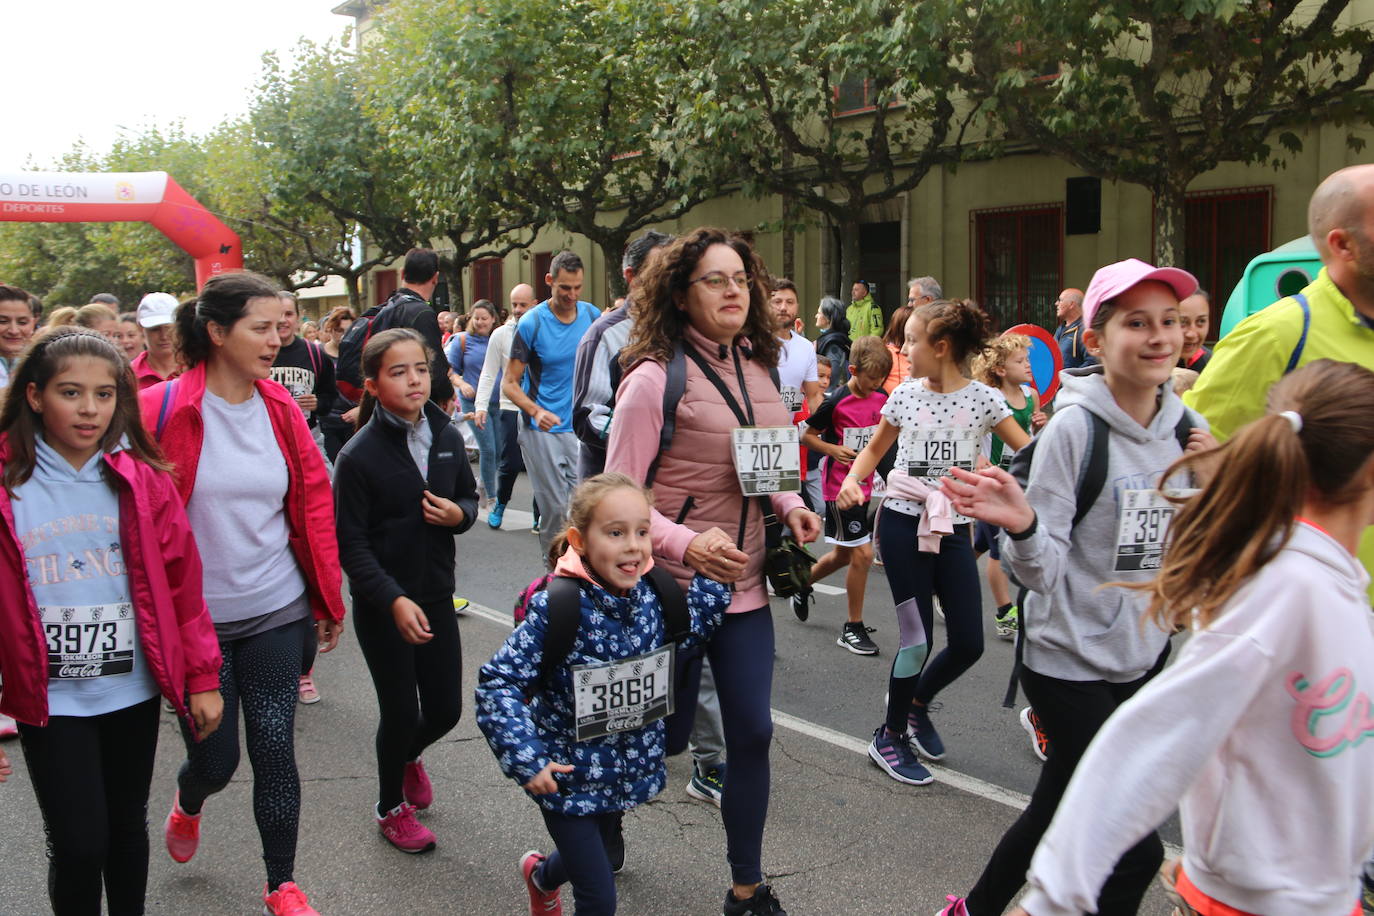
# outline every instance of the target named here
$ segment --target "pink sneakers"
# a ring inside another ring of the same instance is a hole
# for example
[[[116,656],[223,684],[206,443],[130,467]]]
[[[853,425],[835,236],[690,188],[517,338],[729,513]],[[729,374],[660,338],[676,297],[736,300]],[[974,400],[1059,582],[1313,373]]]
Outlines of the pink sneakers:
[[[184,812],[179,805],[179,792],[165,822],[164,831],[166,847],[171,857],[178,863],[186,863],[193,857],[198,847],[201,814],[191,815]]]
[[[969,916],[968,911],[966,907],[964,898],[951,895],[946,895],[947,904],[944,908],[937,912],[936,916]]]
[[[415,815],[416,808],[407,802],[403,802],[384,816],[376,818],[380,832],[394,846],[401,851],[414,854],[428,852],[436,847],[436,836],[418,821]]]
[[[535,871],[546,857],[536,850],[530,850],[521,857],[520,864],[521,873],[528,892],[530,916],[562,916],[559,890],[545,891],[538,886],[534,878]]]
[[[318,912],[310,906],[306,894],[293,882],[285,882],[279,886],[277,890],[269,893],[265,885],[263,895],[263,916],[321,916]]]
[[[320,701],[321,697],[313,680],[313,668],[312,671],[300,676],[298,684],[298,694],[299,702],[306,705],[311,705]]]
[[[0,741],[17,737],[18,733],[17,723],[13,718],[6,715],[0,714]]]
[[[428,808],[433,802],[433,791],[431,782],[421,760],[417,760],[405,764],[402,789],[404,800],[417,809],[422,810]]]

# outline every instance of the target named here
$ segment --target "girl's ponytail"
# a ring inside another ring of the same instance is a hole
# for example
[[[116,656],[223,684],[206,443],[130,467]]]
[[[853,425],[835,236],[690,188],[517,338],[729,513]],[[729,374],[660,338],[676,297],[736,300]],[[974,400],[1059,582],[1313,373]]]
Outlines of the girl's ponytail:
[[[1167,629],[1189,626],[1195,620],[1205,628],[1237,590],[1278,552],[1290,535],[1309,497],[1334,505],[1356,496],[1363,485],[1357,476],[1374,454],[1374,414],[1367,405],[1374,402],[1374,373],[1352,363],[1318,360],[1276,382],[1269,395],[1269,414],[1247,425],[1217,451],[1185,456],[1164,473],[1163,481],[1205,462],[1216,470],[1200,493],[1181,504],[1170,527],[1168,546],[1159,575],[1152,582],[1130,587],[1146,590],[1152,596],[1147,614]]]

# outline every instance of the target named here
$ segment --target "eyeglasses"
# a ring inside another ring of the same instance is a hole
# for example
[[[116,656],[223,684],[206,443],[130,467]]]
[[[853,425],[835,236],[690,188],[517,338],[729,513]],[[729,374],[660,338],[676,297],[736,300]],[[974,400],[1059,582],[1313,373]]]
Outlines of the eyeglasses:
[[[712,272],[691,281],[687,284],[703,283],[709,290],[719,293],[726,291],[728,285],[732,283],[741,290],[746,292],[753,288],[754,279],[746,273],[741,272],[731,277],[719,272]]]

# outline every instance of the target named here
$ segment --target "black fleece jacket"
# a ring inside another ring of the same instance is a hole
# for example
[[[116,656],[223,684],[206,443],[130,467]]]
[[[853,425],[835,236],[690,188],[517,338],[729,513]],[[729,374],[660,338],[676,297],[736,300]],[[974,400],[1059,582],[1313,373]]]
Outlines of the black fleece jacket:
[[[477,488],[460,432],[432,401],[424,409],[433,437],[429,455],[428,481],[422,477],[408,450],[405,431],[385,421],[378,411],[339,452],[335,467],[336,524],[341,566],[348,576],[357,614],[366,605],[389,612],[393,600],[403,595],[418,603],[451,599],[455,585],[455,537],[473,525],[477,510]],[[464,514],[463,522],[453,527],[430,525],[423,518],[422,499],[425,490],[458,503]]]

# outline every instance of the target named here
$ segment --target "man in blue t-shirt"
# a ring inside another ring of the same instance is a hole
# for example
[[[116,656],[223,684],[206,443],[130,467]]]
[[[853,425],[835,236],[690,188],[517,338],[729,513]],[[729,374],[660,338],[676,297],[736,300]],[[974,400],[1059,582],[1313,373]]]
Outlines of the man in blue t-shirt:
[[[525,314],[517,326],[502,383],[502,393],[523,412],[518,441],[541,514],[540,541],[545,550],[563,525],[567,498],[578,479],[579,442],[572,428],[574,371],[577,347],[582,337],[600,313],[594,305],[579,299],[583,284],[584,265],[578,255],[568,250],[555,255],[544,281],[551,287],[551,297]]]

